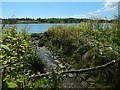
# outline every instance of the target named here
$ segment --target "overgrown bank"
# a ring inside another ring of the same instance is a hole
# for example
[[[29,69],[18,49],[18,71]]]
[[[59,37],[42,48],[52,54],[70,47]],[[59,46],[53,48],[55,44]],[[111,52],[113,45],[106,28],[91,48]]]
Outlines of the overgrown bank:
[[[62,26],[55,26],[51,28],[48,29],[44,34],[40,34],[38,35],[40,39],[39,46],[41,46],[46,45],[49,49],[50,50],[55,53],[59,56],[61,57],[60,61],[64,61],[68,63],[74,68],[71,69],[79,69],[93,67],[100,65],[106,64],[108,62],[114,60],[119,60],[120,58],[120,40],[119,42],[120,36],[120,30],[118,26],[119,24],[118,20],[116,18],[116,21],[111,23],[111,28],[101,28],[99,21],[99,20],[94,21],[90,21],[86,23],[81,23],[80,26],[68,26],[70,27]],[[110,67],[95,71],[93,71],[81,74],[85,79],[91,83],[91,86],[89,87],[111,87],[119,87],[120,77],[119,63],[116,64],[111,66]],[[96,26],[97,27],[93,29],[93,22]]]
[[[0,41],[1,43],[1,50],[2,52],[0,56],[2,65],[1,70],[2,68],[1,74],[2,72],[2,89],[9,90],[7,89],[17,90],[21,90],[23,89],[28,90],[42,88],[49,88],[54,87],[54,84],[52,80],[53,80],[49,74],[45,75],[45,77],[40,77],[40,75],[45,72],[45,67],[41,59],[38,55],[37,53],[34,45],[32,45],[31,40],[31,36],[24,28],[20,31],[22,32],[17,32],[17,28],[16,25],[14,25],[10,27],[3,27],[2,32],[2,37]],[[37,74],[39,77],[35,77]]]
[[[119,62],[120,57],[120,30],[118,26],[120,24],[116,21],[111,23],[111,28],[101,28],[101,26],[99,20],[95,21],[97,22],[90,21],[85,23],[81,23],[80,26],[68,26],[70,27],[62,26],[57,26],[47,29],[49,30],[42,34],[36,34],[32,35],[32,37],[37,35],[39,42],[39,46],[47,46],[49,49],[60,57],[59,61],[69,63],[70,67],[69,69],[72,70],[94,67],[105,64],[110,61],[114,60],[118,60]],[[59,73],[54,74],[54,72],[51,74],[47,72],[43,78],[41,73],[43,72],[44,65],[42,64],[42,60],[38,56],[35,50],[31,44],[31,35],[27,33],[25,29],[23,29],[19,34],[17,31],[16,25],[11,27],[3,27],[2,34],[1,47],[2,53],[0,57],[1,57],[3,66],[2,67],[2,74],[3,72],[2,79],[3,89],[30,89],[51,88],[58,88],[57,83],[59,83],[59,79],[61,79],[61,74]],[[89,88],[92,87],[100,88],[107,87],[105,88],[119,87],[120,77],[120,64],[118,61],[118,63],[112,65],[106,68],[100,69],[101,70],[92,71],[80,74],[78,75],[81,77],[88,82],[89,82]],[[93,30],[93,22],[96,27]],[[55,77],[56,75],[57,79]]]

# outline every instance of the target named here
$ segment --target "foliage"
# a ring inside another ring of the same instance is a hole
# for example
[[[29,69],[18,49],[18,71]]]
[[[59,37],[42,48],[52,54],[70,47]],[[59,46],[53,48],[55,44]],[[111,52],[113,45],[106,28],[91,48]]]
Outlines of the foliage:
[[[35,50],[36,49],[32,47],[31,42],[31,37],[37,37],[37,40],[39,37],[39,46],[46,46],[52,51],[62,58],[61,61],[63,60],[71,65],[73,68],[78,69],[92,67],[104,64],[112,60],[119,60],[120,58],[120,29],[118,28],[119,22],[119,18],[111,22],[113,23],[108,23],[107,20],[102,24],[100,20],[98,19],[96,20],[90,20],[86,22],[82,22],[79,26],[54,26],[44,33],[42,34],[32,34],[32,36],[28,33],[27,34],[26,29],[22,29],[22,31],[18,33],[15,24],[11,27],[3,27],[2,34],[1,47],[2,53],[0,56],[2,60],[3,85],[3,89],[28,89],[38,88],[36,89],[43,88],[58,88],[57,85],[61,79],[61,77],[58,72],[57,74],[53,72],[52,73],[47,73],[45,77],[37,78],[33,78],[30,76],[39,75],[43,72],[44,72],[44,65],[43,65],[41,60],[38,56]],[[94,79],[94,84],[96,84],[95,88],[96,87],[119,87],[120,77],[120,63],[119,63],[107,68],[105,68],[101,70],[95,71],[87,72],[81,75],[86,80],[90,80],[90,78]],[[110,28],[108,24],[110,24]]]
[[[118,25],[118,22],[114,21],[112,23],[108,23],[107,21],[103,23],[101,23],[99,19],[95,20],[91,20],[87,22],[83,22],[78,26],[54,26],[44,33],[44,37],[48,39],[45,40],[47,40],[45,44],[51,50],[55,53],[57,53],[61,58],[65,58],[63,60],[72,65],[73,68],[79,69],[84,68],[91,67],[104,64],[112,60],[116,60],[120,59],[120,36],[120,30],[117,25]],[[107,84],[111,85],[112,83],[112,87],[115,87],[117,85],[115,80],[117,80],[118,76],[119,65],[114,65],[109,68],[95,72],[94,75],[103,78]],[[87,73],[88,77],[92,76],[94,74]]]
[[[76,18],[46,18],[48,19],[44,18],[39,18],[35,19],[31,18],[9,18],[7,19],[2,19],[2,23],[5,24],[14,24],[18,23],[16,24],[20,23],[24,24],[33,23],[77,23],[89,21],[91,19],[85,19],[87,18],[82,19]],[[102,22],[107,21],[102,19],[98,21]],[[115,21],[113,20],[106,20],[109,22]]]
[[[23,28],[21,32],[18,33],[15,25],[14,25],[10,27],[4,27],[2,31],[2,40],[1,44],[2,54],[0,56],[2,60],[2,68],[3,78],[2,76],[3,82],[3,89],[13,88],[16,89],[22,89],[26,87],[30,82],[31,84],[33,79],[29,76],[36,74],[38,71],[40,72],[38,67],[37,69],[37,67],[34,69],[33,65],[39,64],[40,67],[42,64],[41,60],[37,55],[35,51],[31,45],[31,41],[30,39],[31,37],[29,33],[27,33],[26,29]],[[43,65],[40,69],[43,69],[44,67]]]

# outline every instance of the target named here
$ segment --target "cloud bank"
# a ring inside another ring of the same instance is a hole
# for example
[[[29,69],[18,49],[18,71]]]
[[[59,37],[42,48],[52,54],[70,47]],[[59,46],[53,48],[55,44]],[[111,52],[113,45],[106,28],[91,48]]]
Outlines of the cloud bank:
[[[101,13],[111,12],[117,10],[118,10],[118,3],[120,0],[106,0],[103,6],[104,7],[100,9],[89,13],[92,17],[99,17]]]
[[[93,18],[91,17],[96,18],[102,17],[101,16],[102,13],[112,12],[116,10],[118,10],[118,3],[120,0],[104,0],[106,1],[102,3],[104,3],[102,8],[101,8],[98,10],[92,12],[88,12],[88,14],[84,14],[76,15],[69,16],[69,17],[76,18]]]

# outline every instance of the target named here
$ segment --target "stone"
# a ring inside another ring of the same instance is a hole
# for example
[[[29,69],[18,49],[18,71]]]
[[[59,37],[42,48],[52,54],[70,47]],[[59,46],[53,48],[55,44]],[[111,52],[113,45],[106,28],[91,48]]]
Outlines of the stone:
[[[61,64],[59,64],[60,69],[61,68],[65,68],[66,67]]]
[[[72,74],[74,75],[72,76],[77,77],[77,74],[75,73]]]
[[[57,60],[53,60],[55,61],[55,63],[59,64],[61,63]]]
[[[87,82],[91,82],[95,83],[95,80],[91,78],[89,78],[88,77]]]
[[[72,73],[74,74],[70,73],[69,74],[68,73],[69,77],[73,78],[71,77],[76,77],[78,75],[76,73]]]
[[[58,58],[54,56],[53,58],[56,59]]]
[[[77,77],[77,81],[81,82],[82,80],[82,78],[81,77]]]
[[[73,77],[73,74],[71,73],[67,74],[70,76],[68,77]]]
[[[84,88],[87,88],[88,87],[88,83],[84,81],[81,82],[81,83]]]

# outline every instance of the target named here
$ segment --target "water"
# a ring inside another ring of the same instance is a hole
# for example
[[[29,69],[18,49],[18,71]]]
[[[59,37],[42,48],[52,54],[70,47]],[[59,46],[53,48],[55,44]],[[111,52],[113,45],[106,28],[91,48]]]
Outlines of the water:
[[[43,32],[47,31],[48,28],[54,26],[62,25],[69,26],[74,26],[79,24],[74,23],[76,24],[72,24],[68,23],[70,24],[17,24],[17,27],[18,31],[21,31],[22,28],[25,27],[29,33],[45,33]]]
[[[73,23],[59,24],[51,24],[45,23],[43,24],[17,24],[16,23],[18,32],[21,31],[22,28],[26,28],[29,33],[43,33],[48,30],[49,27],[61,25],[70,26],[76,26],[81,25],[77,23]],[[99,25],[101,26],[98,28],[106,29],[111,28],[110,23],[105,24],[107,23],[103,23]],[[93,24],[93,29],[97,29],[97,25],[95,24]],[[6,24],[6,26],[11,26],[11,24]],[[87,26],[87,25],[86,24],[86,26]]]

